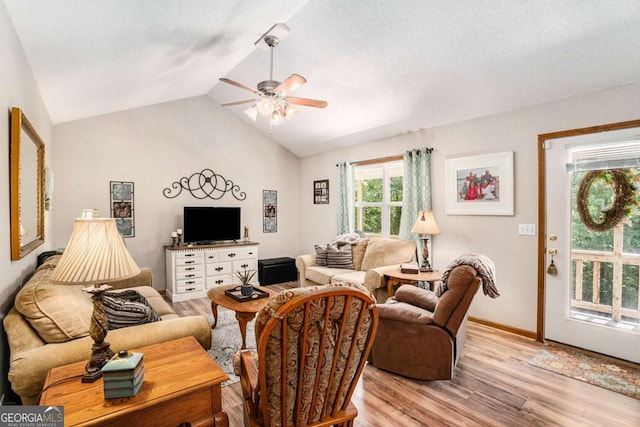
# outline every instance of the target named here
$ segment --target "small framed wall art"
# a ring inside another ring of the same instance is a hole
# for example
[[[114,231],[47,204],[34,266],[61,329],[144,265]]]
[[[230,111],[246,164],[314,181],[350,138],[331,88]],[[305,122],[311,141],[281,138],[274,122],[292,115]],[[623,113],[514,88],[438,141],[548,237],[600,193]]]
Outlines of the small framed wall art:
[[[135,237],[134,208],[134,182],[110,181],[111,204],[111,217],[114,218],[120,233],[123,237]]]
[[[329,204],[329,179],[319,180],[314,181],[314,204]]]
[[[456,215],[514,215],[514,152],[505,152],[450,159],[445,159],[446,213]]]
[[[263,190],[263,233],[273,233],[277,232],[277,191],[273,190]]]

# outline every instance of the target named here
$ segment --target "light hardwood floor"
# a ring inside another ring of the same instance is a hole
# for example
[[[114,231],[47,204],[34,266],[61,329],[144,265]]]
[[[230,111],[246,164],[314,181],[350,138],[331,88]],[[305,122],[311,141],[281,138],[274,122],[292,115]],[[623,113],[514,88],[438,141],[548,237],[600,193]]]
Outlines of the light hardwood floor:
[[[417,381],[388,373],[367,364],[352,400],[360,412],[354,425],[359,426],[556,426],[640,426],[640,400],[635,399],[529,365],[529,361],[542,345],[528,338],[470,322],[463,355],[451,381]],[[223,407],[229,416],[231,426],[243,426],[240,383],[223,388]],[[178,315],[210,314],[210,302],[206,298],[172,304]],[[271,289],[280,290],[283,285],[272,285]]]

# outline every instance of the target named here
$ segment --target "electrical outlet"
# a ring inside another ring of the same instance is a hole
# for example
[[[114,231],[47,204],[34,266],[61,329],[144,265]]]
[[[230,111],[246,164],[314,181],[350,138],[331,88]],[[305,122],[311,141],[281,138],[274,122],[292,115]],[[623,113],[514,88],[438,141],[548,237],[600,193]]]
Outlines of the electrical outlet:
[[[535,236],[536,234],[536,229],[535,224],[519,224],[518,233],[520,235],[528,235]]]

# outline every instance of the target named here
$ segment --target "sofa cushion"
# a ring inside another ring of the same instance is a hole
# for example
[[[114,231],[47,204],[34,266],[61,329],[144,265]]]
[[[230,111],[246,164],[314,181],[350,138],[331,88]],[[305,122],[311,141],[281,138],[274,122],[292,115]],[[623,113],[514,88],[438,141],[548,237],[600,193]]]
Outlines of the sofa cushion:
[[[118,292],[106,292],[103,297],[103,304],[108,323],[109,329],[116,329],[154,322],[161,320],[160,317],[141,294],[134,290],[126,290]]]
[[[325,267],[317,266],[309,266],[305,271],[305,278],[310,281],[314,282],[321,285],[325,285],[331,283],[331,278],[335,275],[353,272],[353,270],[349,269],[342,269]]]
[[[351,245],[353,266],[355,270],[361,270],[362,263],[368,243],[369,243],[369,238],[363,238],[355,244]]]
[[[315,245],[316,257],[316,265],[321,266],[326,266],[327,264],[327,250],[326,246]]]
[[[327,244],[327,267],[349,269],[353,269],[352,254],[350,245],[345,245],[340,248],[336,245],[332,244]]]
[[[331,279],[331,283],[335,284],[338,283],[354,283],[359,285],[363,285],[366,272],[364,271],[351,271],[347,273],[338,274],[334,275]]]
[[[413,241],[408,241],[386,238],[371,238],[367,246],[361,267],[362,270],[367,270],[378,267],[409,262],[414,259],[415,255],[416,247]]]
[[[93,306],[89,295],[82,291],[85,286],[63,285],[57,285],[49,282],[49,277],[54,269],[44,269],[37,272],[16,295],[15,302],[15,309],[21,313],[45,343],[59,343],[89,335],[89,327]]]

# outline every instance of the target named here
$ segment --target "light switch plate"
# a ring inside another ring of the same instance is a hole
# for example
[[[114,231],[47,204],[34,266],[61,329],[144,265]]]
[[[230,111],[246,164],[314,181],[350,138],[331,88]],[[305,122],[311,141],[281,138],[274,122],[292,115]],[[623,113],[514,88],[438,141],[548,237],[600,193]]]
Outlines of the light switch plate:
[[[528,235],[535,236],[536,234],[536,228],[535,224],[519,224],[518,233],[520,235]]]

